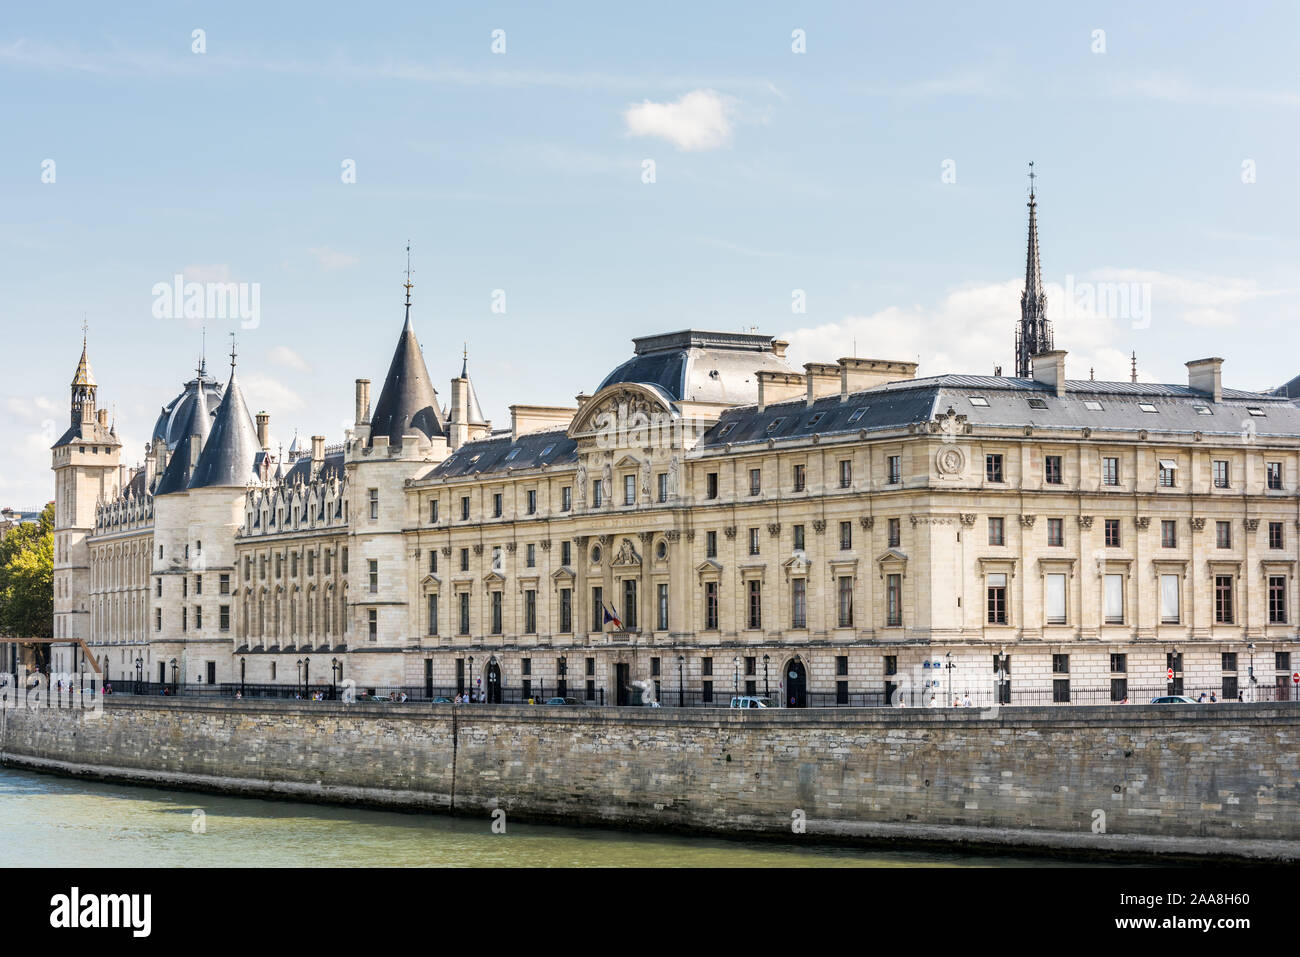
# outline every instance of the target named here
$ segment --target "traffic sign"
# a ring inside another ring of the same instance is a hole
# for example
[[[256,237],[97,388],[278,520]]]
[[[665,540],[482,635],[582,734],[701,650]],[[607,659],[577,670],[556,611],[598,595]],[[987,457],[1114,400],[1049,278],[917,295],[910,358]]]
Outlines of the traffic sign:
[[[1300,673],[1293,673],[1292,677],[1293,683],[1300,684]]]
[[[1174,677],[1174,670],[1172,667],[1167,670],[1167,678],[1171,681]]]

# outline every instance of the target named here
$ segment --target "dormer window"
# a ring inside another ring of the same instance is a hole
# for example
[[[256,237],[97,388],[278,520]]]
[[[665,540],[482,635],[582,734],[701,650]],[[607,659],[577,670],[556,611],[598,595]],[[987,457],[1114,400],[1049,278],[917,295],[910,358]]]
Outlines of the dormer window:
[[[972,406],[985,408],[989,407],[989,403],[986,397],[980,396],[969,396],[969,401]]]
[[[1202,405],[1197,405],[1193,407],[1197,415],[1212,415],[1213,411],[1209,407]]]
[[[521,450],[517,448],[510,451],[505,458],[505,462],[509,462],[515,459],[519,454]]]
[[[818,412],[811,417],[806,426],[806,428],[810,429],[817,425],[820,420],[824,417],[824,413]]]
[[[728,423],[723,427],[719,433],[718,438],[721,439],[731,432],[734,428],[735,423]]]
[[[1139,403],[1140,410],[1146,413],[1157,413],[1158,410],[1154,404],[1142,402],[1144,403]]]
[[[860,407],[852,412],[847,421],[851,424],[855,423],[861,419],[868,407]]]
[[[782,416],[773,420],[766,429],[766,434],[771,434],[783,423],[784,419]]]
[[[1084,405],[1085,409],[1096,412],[1099,411],[1103,411],[1103,405],[1099,401],[1093,400],[1085,400]]]
[[[1027,403],[1031,409],[1042,410],[1046,410],[1048,407],[1046,401],[1040,398],[1030,398]]]
[[[546,446],[541,452],[539,457],[544,458],[552,452],[556,446],[553,443]]]
[[[1264,417],[1265,413],[1261,407],[1247,407],[1248,414],[1255,417]]]

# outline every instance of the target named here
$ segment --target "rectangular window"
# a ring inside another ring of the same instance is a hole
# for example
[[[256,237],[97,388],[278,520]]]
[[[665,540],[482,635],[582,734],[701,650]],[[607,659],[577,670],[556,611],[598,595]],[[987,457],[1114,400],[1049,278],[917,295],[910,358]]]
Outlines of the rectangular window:
[[[1047,455],[1044,460],[1045,472],[1044,480],[1046,484],[1063,484],[1062,457],[1058,455]]]
[[[796,578],[791,581],[792,590],[791,597],[792,620],[791,624],[792,628],[801,629],[807,628],[806,579]]]
[[[379,519],[379,490],[375,488],[368,489],[369,507],[369,516],[371,521]]]
[[[463,636],[470,634],[470,595],[466,592],[458,594],[458,602],[459,606],[458,613],[458,633]]]
[[[1113,673],[1126,673],[1127,669],[1127,654],[1117,653],[1119,654],[1110,654],[1110,671]]]
[[[667,473],[659,473],[657,479],[658,501],[664,504],[668,499],[668,479],[669,477]]]
[[[1054,674],[1068,674],[1070,670],[1069,665],[1069,660],[1070,656],[1067,654],[1052,654],[1052,669]]]
[[[886,676],[897,675],[897,656],[891,655],[889,656],[884,656],[883,669]]]
[[[896,627],[902,625],[901,574],[891,574],[887,576],[886,600],[886,625]]]
[[[230,595],[230,577],[229,573],[223,573],[219,575],[219,595]]]
[[[526,508],[527,514],[535,514],[537,510],[537,494],[536,490],[528,490],[526,493]]]
[[[1105,545],[1108,547],[1120,547],[1121,543],[1120,523],[1120,519],[1104,519],[1105,539]]]
[[[1124,583],[1123,576],[1118,574],[1108,574],[1104,576],[1103,595],[1103,605],[1104,623],[1109,624],[1123,624],[1125,619],[1124,608]]]
[[[1048,546],[1060,547],[1064,545],[1064,537],[1063,533],[1064,523],[1063,519],[1059,518],[1049,518],[1047,524],[1047,542]]]
[[[155,610],[155,631],[161,631],[162,619],[162,611],[160,608]]]
[[[1128,697],[1127,678],[1118,678],[1112,677],[1110,681],[1110,700],[1113,702],[1121,702],[1126,701]]]
[[[490,595],[491,631],[492,635],[497,635],[502,634],[503,624],[503,596],[501,591],[492,591]]]
[[[592,599],[591,609],[592,613],[591,626],[591,632],[601,632],[604,630],[603,611],[603,588],[600,586],[593,586],[591,591]]]
[[[795,551],[803,551],[805,547],[805,527],[801,524],[793,525],[793,546]]]
[[[634,505],[636,502],[636,478],[634,474],[628,474],[624,476],[624,505]],[[714,477],[716,483],[716,474]]]
[[[840,550],[848,551],[852,549],[852,521],[842,521],[840,524]]]
[[[1067,610],[1066,575],[1053,573],[1046,576],[1045,580],[1046,602],[1046,623],[1050,625],[1063,625],[1067,623]]]
[[[1291,672],[1291,652],[1275,652],[1275,670],[1282,672]]]
[[[1119,486],[1119,461],[1118,457],[1103,457],[1102,462],[1102,483],[1106,486]]]
[[[706,558],[715,558],[717,555],[717,531],[708,531],[706,534]]]
[[[761,490],[761,469],[749,469],[749,495],[754,496],[760,495]]]
[[[1268,528],[1268,547],[1271,549],[1282,549],[1284,546],[1283,522],[1270,522]]]
[[[196,630],[202,630],[202,607],[197,605],[195,607],[195,624],[194,626]]]
[[[340,572],[345,575],[348,574],[349,560],[349,548],[344,546],[341,550],[340,561]]]
[[[222,631],[228,631],[230,628],[230,605],[221,605],[219,608],[219,629]]]
[[[839,463],[839,487],[842,489],[847,489],[851,487],[852,481],[852,460],[841,460]]]
[[[1177,545],[1177,524],[1175,520],[1162,520],[1161,525],[1161,543],[1163,548],[1175,548]]]
[[[523,633],[530,635],[537,633],[537,618],[536,591],[531,589],[524,590],[524,624]]]
[[[887,525],[888,547],[898,548],[901,544],[901,519],[897,518],[890,518]]]
[[[195,576],[195,595],[202,595],[202,590],[203,576],[200,574]],[[297,572],[296,563],[297,557],[296,551],[293,556],[294,558],[294,568],[293,575],[296,576]]]
[[[430,524],[437,524],[439,517],[439,500],[433,498],[429,503],[429,520]]]
[[[706,499],[716,499],[718,495],[718,472],[711,472],[706,474]]]
[[[1216,521],[1216,546],[1221,549],[1227,549],[1232,547],[1231,525],[1231,521]]]
[[[894,455],[887,458],[887,484],[894,485],[901,484],[901,455]]]
[[[851,576],[839,576],[837,582],[838,627],[846,628],[854,626],[853,601],[853,585],[854,581]]]
[[[470,517],[470,500],[468,496],[463,496],[461,499],[461,520],[468,521]]]
[[[1160,606],[1161,624],[1180,624],[1180,576],[1173,574],[1161,574],[1160,579]]]
[[[989,624],[1003,625],[1007,624],[1007,576],[1002,573],[992,573],[987,576],[986,586],[987,594],[987,620]]]
[[[526,545],[526,568],[534,568],[536,565],[536,546],[533,542]]]
[[[559,630],[561,634],[571,634],[573,630],[572,625],[572,591],[568,588],[562,588],[559,592]]]
[[[713,631],[718,629],[718,582],[706,582],[704,586],[704,630]]]
[[[1268,606],[1268,620],[1270,624],[1283,624],[1287,623],[1286,598],[1286,587],[1287,579],[1283,576],[1269,576],[1267,600]]]
[[[1000,546],[1005,543],[1004,527],[1004,519],[1001,517],[990,517],[988,520],[988,545]]]
[[[988,454],[986,457],[986,481],[993,483],[1004,483],[1003,458],[1002,454]]]
[[[378,560],[368,560],[368,569],[369,591],[372,595],[378,593]]]
[[[437,549],[430,549],[428,553],[428,574],[436,574],[438,570],[438,553]]]
[[[1281,490],[1283,486],[1282,483],[1282,462],[1268,462],[1266,465],[1266,487],[1270,490]]]
[[[1214,487],[1219,488],[1230,488],[1229,462],[1225,460],[1214,460],[1213,465],[1213,477]]]
[[[370,609],[367,616],[368,634],[369,641],[377,641],[377,609]]]
[[[571,541],[566,539],[561,542],[561,565],[566,566],[571,565]]]
[[[748,529],[749,535],[749,555],[755,556],[760,554],[760,539],[759,528],[755,528]]]
[[[1159,461],[1159,465],[1158,482],[1160,487],[1171,488],[1176,486],[1176,478],[1177,466],[1175,461],[1167,459]]]
[[[460,561],[459,563],[461,572],[465,572],[469,571],[469,548],[461,548],[459,552]]]
[[[798,492],[806,491],[806,465],[802,464],[795,464],[793,467],[793,491]]]
[[[669,599],[668,585],[664,582],[657,585],[657,629],[661,631],[667,631],[669,627],[668,621]]]
[[[493,493],[492,499],[493,505],[493,517],[502,517],[503,513],[503,497],[501,493]]]
[[[1237,653],[1221,653],[1221,670],[1227,672],[1237,672]]]
[[[762,604],[761,581],[751,579],[747,584],[748,602],[747,627],[752,630],[762,629]]]
[[[1233,598],[1233,580],[1231,575],[1215,576],[1214,592],[1215,596],[1215,622],[1221,624],[1230,624],[1234,623]]]
[[[572,506],[572,486],[565,486],[561,488],[561,511],[567,512],[571,510]]]
[[[623,579],[623,597],[622,622],[625,630],[635,630],[638,626],[638,603],[637,582],[635,578]]]
[[[602,507],[603,482],[600,478],[593,481],[593,493],[592,497],[593,507]]]
[[[427,634],[431,636],[438,636],[438,595],[434,594],[427,595]]]

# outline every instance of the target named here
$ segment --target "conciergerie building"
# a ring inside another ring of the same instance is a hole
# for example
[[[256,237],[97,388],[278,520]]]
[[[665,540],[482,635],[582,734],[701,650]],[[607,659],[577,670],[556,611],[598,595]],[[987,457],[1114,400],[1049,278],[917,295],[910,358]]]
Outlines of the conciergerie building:
[[[486,421],[465,363],[441,402],[411,321],[411,283],[394,355],[373,403],[369,378],[355,381],[355,424],[333,445],[319,435],[281,455],[239,385],[234,356],[224,383],[204,366],[162,408],[141,466],[127,469],[84,349],[71,388],[70,427],[52,449],[56,491],[55,582],[55,670],[84,670],[84,638],[110,681],[239,686],[402,688],[419,697],[481,690],[489,701],[558,695],[615,705],[648,688],[666,705],[726,702],[738,690],[784,706],[908,704],[1108,702],[1179,692],[1261,700],[1293,693],[1300,521],[1300,407],[1284,396],[1225,388],[1222,358],[1189,361],[1187,382],[1158,385],[1071,378],[1067,353],[1054,346],[1039,265],[1035,200],[1031,195],[1025,289],[1013,339],[1017,376],[958,374],[918,377],[915,363],[852,356],[792,368],[782,342],[766,336],[692,330],[635,338],[633,355],[567,408],[512,404],[508,426]]]

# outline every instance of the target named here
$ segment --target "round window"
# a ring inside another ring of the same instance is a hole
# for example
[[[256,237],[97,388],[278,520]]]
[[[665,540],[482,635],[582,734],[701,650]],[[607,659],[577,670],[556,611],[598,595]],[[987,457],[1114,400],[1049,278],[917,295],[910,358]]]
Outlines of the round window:
[[[600,562],[602,553],[599,545],[593,547],[591,554],[591,560],[593,564],[597,564]]]
[[[667,554],[666,542],[660,541],[657,546],[657,557],[661,560],[665,559]]]

